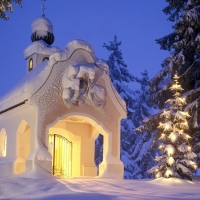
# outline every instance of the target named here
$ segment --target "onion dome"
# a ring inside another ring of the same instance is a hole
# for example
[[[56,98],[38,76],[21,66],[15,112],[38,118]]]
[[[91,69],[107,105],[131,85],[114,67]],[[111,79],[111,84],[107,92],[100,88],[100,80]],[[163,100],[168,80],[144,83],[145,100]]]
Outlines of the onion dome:
[[[33,43],[35,41],[41,40],[45,41],[48,45],[50,45],[54,42],[53,27],[52,22],[51,24],[50,20],[43,16],[34,20],[31,25],[32,33],[31,39]]]

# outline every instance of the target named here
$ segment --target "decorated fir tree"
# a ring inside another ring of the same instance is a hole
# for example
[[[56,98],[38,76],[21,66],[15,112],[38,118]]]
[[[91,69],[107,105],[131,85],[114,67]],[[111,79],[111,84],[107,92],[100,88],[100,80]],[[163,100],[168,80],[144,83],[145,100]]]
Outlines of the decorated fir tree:
[[[168,16],[168,20],[173,21],[173,32],[161,38],[156,40],[156,41],[160,46],[161,49],[171,51],[170,56],[163,61],[162,66],[162,70],[154,77],[149,81],[150,86],[151,100],[156,108],[163,109],[165,101],[169,98],[169,94],[168,89],[172,82],[172,76],[176,70],[180,76],[179,82],[184,89],[185,93],[185,97],[187,102],[187,109],[191,116],[189,123],[190,132],[192,138],[191,143],[194,148],[195,153],[199,156],[198,167],[200,167],[200,121],[200,52],[200,19],[199,15],[200,11],[200,0],[166,0],[167,6],[162,10]],[[151,116],[148,126],[154,123],[157,128],[157,116]]]
[[[156,178],[163,177],[169,178],[170,177],[186,178],[192,180],[192,173],[196,170],[197,166],[194,161],[196,154],[192,152],[192,148],[190,145],[190,136],[188,133],[189,131],[188,120],[190,117],[189,113],[183,111],[184,106],[186,106],[186,101],[181,95],[182,90],[183,90],[181,86],[178,82],[178,77],[176,74],[174,77],[174,84],[169,89],[174,93],[173,98],[166,101],[166,104],[169,104],[169,108],[163,111],[160,117],[163,120],[158,127],[161,134],[159,141],[160,145],[159,148],[163,154],[161,156],[157,156],[155,159],[158,163],[158,165],[150,169],[147,173],[154,173]]]

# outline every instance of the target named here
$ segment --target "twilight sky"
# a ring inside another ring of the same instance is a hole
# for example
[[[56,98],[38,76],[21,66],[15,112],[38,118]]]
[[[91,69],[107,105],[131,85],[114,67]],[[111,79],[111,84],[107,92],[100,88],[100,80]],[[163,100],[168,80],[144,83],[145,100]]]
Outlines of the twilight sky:
[[[123,54],[124,60],[132,74],[139,77],[141,72],[147,69],[151,79],[161,68],[161,63],[169,54],[169,52],[161,50],[158,44],[154,40],[160,38],[172,32],[172,23],[167,20],[167,16],[161,11],[166,5],[165,0],[116,0],[54,0],[46,0],[45,5],[47,9],[45,12],[46,16],[52,23],[54,27],[55,42],[51,46],[57,46],[62,49],[72,40],[77,39],[81,39],[86,41],[92,45],[98,58],[107,59],[109,54],[106,49],[102,47],[104,42],[108,44],[113,38],[115,34],[122,43],[121,48]],[[41,5],[44,3],[40,0],[22,0],[23,5],[22,9],[15,5],[14,8],[15,11],[11,14],[9,12],[10,20],[8,21],[0,20],[0,97],[15,85],[26,74],[26,62],[23,56],[23,51],[31,42],[31,24],[34,19],[42,15]],[[132,84],[132,88],[137,88],[138,84]]]

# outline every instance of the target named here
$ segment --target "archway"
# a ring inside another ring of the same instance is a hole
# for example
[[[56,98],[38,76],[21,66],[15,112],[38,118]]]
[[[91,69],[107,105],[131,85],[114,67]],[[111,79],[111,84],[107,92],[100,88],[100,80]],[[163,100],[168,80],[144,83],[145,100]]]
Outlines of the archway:
[[[30,153],[30,141],[31,131],[30,127],[26,121],[24,120],[22,120],[18,127],[16,134],[17,134],[17,158],[14,165],[14,170],[15,174],[19,174],[25,172],[26,170],[26,160],[28,156]]]
[[[1,129],[0,134],[0,157],[6,157],[7,142],[7,138],[6,131],[3,127],[3,129]]]
[[[64,151],[67,153],[64,156],[70,158],[66,163],[62,164],[63,167],[65,165],[72,169],[69,174],[68,172],[68,176],[65,175],[64,177],[73,176],[71,177],[80,176],[97,176],[97,167],[94,162],[95,154],[95,141],[100,132],[104,137],[104,146],[103,151],[104,149],[103,157],[105,158],[107,154],[109,149],[108,132],[106,132],[102,125],[98,124],[95,120],[88,116],[78,115],[69,115],[57,120],[55,123],[54,123],[49,126],[48,131],[49,138],[48,145],[49,152],[52,154],[52,174],[59,175],[54,173],[55,162],[60,159],[55,157],[56,148],[55,142],[53,142],[54,138],[58,136],[62,138],[59,144],[62,144],[62,140],[67,140],[70,145],[71,142],[71,152]],[[61,152],[64,148],[64,147],[59,147]],[[63,157],[62,153],[58,154]],[[62,171],[61,167],[58,171]],[[63,163],[63,159],[62,161],[58,162]],[[69,154],[69,153],[71,154],[71,159]]]

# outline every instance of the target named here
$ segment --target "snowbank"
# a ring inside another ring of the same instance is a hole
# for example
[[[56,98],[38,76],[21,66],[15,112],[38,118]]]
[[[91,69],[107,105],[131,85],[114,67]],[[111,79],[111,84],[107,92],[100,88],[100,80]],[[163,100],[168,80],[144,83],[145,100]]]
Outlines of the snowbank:
[[[16,177],[4,178],[0,179],[0,199],[11,199],[15,200],[20,199],[31,199],[50,200],[56,199],[63,200],[67,199],[74,200],[115,200],[113,199],[122,200],[135,200],[133,199],[142,200],[146,200],[150,199],[155,200],[164,200],[183,199],[187,200],[190,199],[194,199],[199,200],[200,196],[199,184],[186,183],[181,180],[181,183],[175,185],[167,184],[160,180],[122,180],[100,179],[91,179],[83,178],[85,179],[73,178],[64,179],[54,178],[55,179],[41,176],[41,178],[35,179],[20,176]]]

